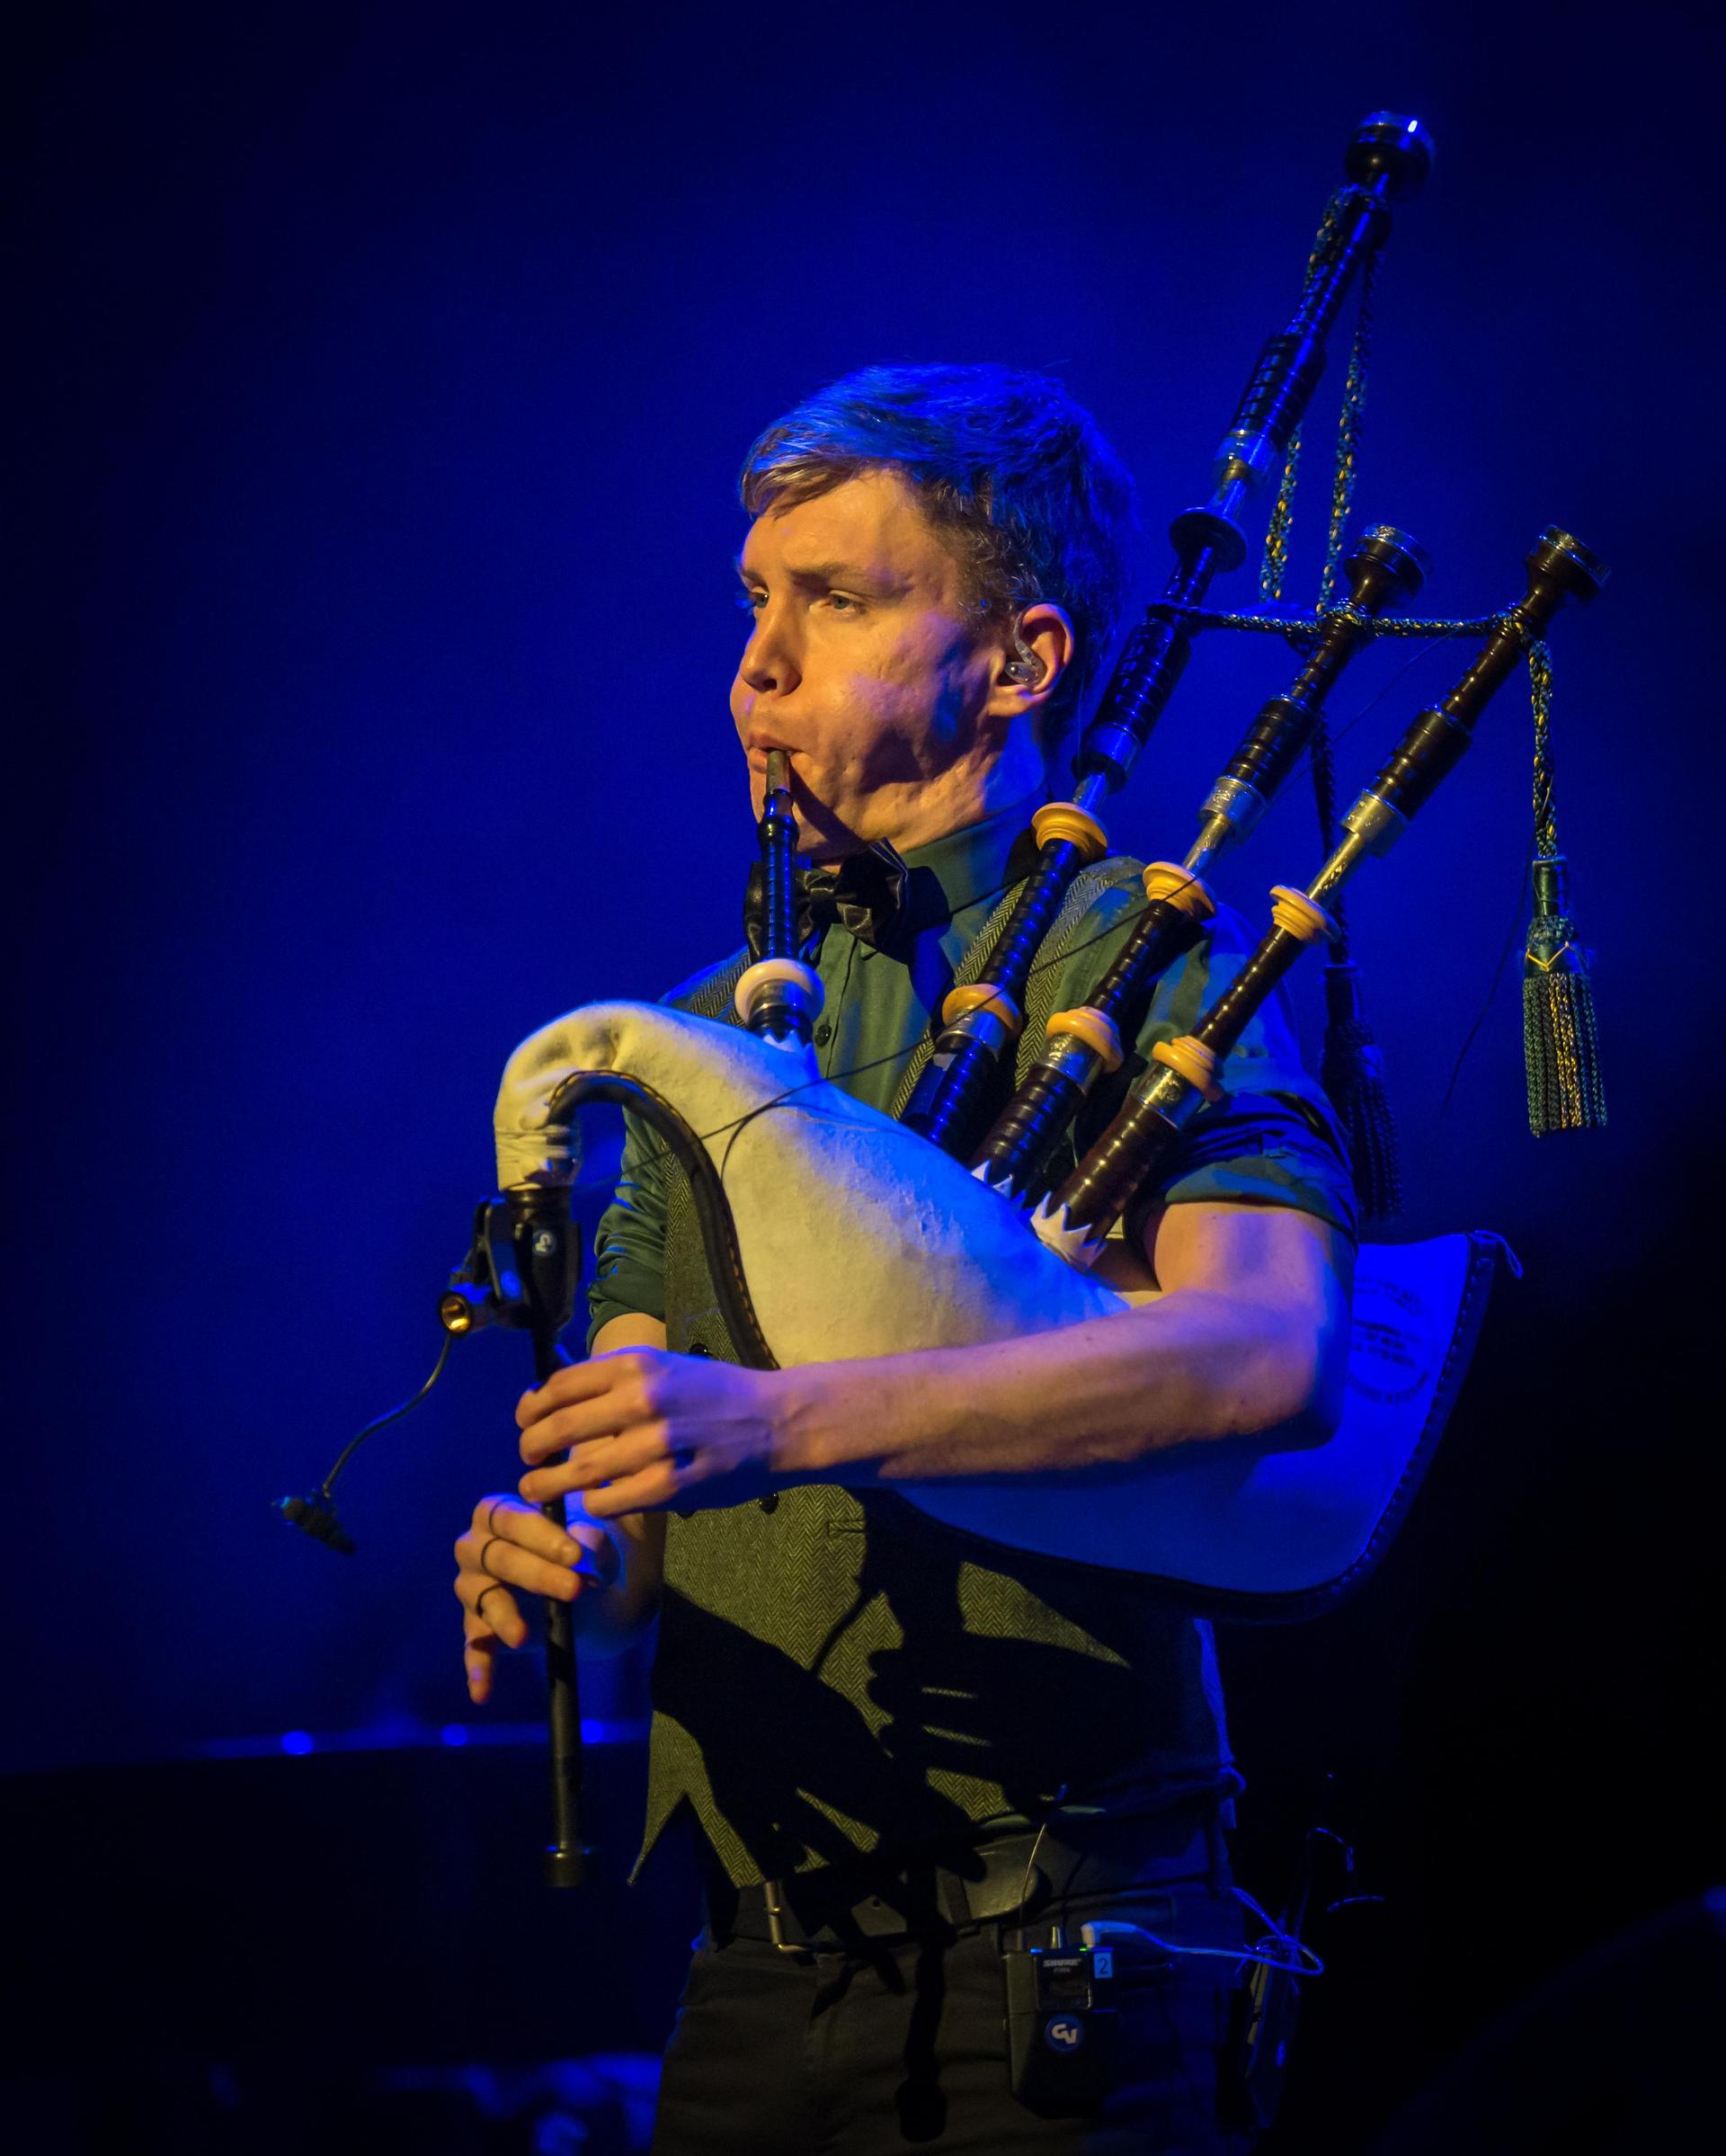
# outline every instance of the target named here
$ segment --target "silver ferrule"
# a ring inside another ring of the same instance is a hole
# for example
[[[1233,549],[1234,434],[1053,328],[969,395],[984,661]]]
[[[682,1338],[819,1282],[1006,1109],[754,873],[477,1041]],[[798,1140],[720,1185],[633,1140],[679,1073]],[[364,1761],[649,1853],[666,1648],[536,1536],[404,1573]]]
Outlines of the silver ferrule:
[[[1263,430],[1234,430],[1225,435],[1218,448],[1214,464],[1214,484],[1222,486],[1226,472],[1230,485],[1256,492],[1282,459],[1273,439]]]
[[[1081,749],[1094,766],[1072,796],[1078,806],[1093,815],[1103,799],[1126,781],[1141,746],[1130,729],[1116,721],[1094,717],[1085,731]]]
[[[1132,1098],[1153,1109],[1163,1119],[1179,1129],[1189,1118],[1204,1098],[1197,1088],[1168,1065],[1152,1064],[1131,1088]]]
[[[1199,835],[1183,864],[1192,874],[1203,874],[1220,852],[1244,839],[1255,826],[1268,805],[1266,797],[1250,784],[1225,775],[1218,779],[1200,806],[1201,824]]]
[[[1040,1066],[1054,1071],[1087,1093],[1103,1065],[1101,1059],[1091,1047],[1075,1036],[1068,1034],[1046,1040],[1038,1060]]]
[[[1218,779],[1201,806],[1201,815],[1223,818],[1243,837],[1256,824],[1267,806],[1266,797],[1250,784],[1225,774]]]
[[[943,1028],[935,1060],[941,1063],[955,1051],[944,1049],[946,1042],[956,1035],[977,1042],[998,1058],[1012,1037],[1008,1026],[992,1011],[980,1008],[966,1011]]]
[[[1360,795],[1343,818],[1343,827],[1359,839],[1374,855],[1382,857],[1389,852],[1408,827],[1409,817],[1391,804],[1369,790]]]
[[[801,1047],[808,1044],[823,1000],[819,993],[812,995],[802,983],[786,979],[765,981],[750,999],[747,1029],[776,1046]]]

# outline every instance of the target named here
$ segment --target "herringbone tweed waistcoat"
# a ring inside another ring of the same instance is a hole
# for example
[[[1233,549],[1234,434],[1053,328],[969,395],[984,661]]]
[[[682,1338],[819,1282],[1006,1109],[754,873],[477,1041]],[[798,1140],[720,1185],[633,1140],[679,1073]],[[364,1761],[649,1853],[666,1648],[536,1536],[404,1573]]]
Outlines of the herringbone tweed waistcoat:
[[[739,1886],[825,1864],[951,1849],[1056,1803],[1137,1811],[1219,1783],[1224,1744],[1208,1628],[1123,1576],[1032,1558],[936,1527],[895,1495],[813,1485],[734,1507],[669,1519],[642,1859],[685,1804],[725,1872]],[[739,1359],[717,1309],[685,1179],[669,1171],[663,1284],[671,1349]],[[1040,955],[1054,961],[1075,940],[1098,892],[1135,872],[1117,859],[1077,879]],[[1034,971],[1019,1054],[1021,1078],[1041,1043],[1061,969],[1052,962]],[[743,954],[678,1002],[701,1015],[727,1016]],[[1010,892],[955,976],[974,977],[1016,892]],[[925,1039],[899,1085],[902,1104],[930,1051]],[[843,1292],[842,1238],[836,1222],[834,1292]]]

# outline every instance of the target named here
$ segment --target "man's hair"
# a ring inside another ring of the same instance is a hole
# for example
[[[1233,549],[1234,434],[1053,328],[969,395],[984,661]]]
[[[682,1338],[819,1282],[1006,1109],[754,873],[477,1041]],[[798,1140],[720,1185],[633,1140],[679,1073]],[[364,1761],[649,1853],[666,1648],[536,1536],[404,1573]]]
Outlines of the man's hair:
[[[1132,479],[1090,416],[1055,379],[993,365],[866,367],[816,392],[764,432],[750,450],[739,481],[742,504],[752,518],[813,498],[862,473],[882,468],[899,472],[916,492],[922,510],[965,570],[969,601],[990,619],[1005,621],[1038,600],[1060,605],[1077,632],[1074,658],[1043,709],[1042,744],[1052,756],[1109,649],[1125,598],[1134,511]]]

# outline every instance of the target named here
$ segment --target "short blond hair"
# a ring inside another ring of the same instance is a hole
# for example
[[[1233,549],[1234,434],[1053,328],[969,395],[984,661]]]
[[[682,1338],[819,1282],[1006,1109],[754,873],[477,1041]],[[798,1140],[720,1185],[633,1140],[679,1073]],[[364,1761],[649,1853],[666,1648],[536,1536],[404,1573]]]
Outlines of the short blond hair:
[[[1007,619],[1040,600],[1062,606],[1075,626],[1075,657],[1044,708],[1043,745],[1050,754],[1066,734],[1113,643],[1128,589],[1128,554],[1134,528],[1132,480],[1093,419],[1054,379],[991,365],[866,367],[816,392],[762,433],[748,452],[739,483],[742,505],[752,518],[815,496],[867,470],[897,470],[916,492],[926,515],[965,569],[971,601],[992,618]]]

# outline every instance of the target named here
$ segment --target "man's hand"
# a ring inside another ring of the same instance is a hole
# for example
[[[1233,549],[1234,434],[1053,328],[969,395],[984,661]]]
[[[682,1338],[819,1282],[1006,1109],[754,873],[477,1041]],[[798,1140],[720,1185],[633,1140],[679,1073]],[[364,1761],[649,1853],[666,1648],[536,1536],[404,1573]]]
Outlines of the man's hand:
[[[530,1470],[518,1484],[521,1496],[537,1504],[558,1494],[582,1492],[587,1512],[597,1519],[675,1506],[681,1509],[732,1506],[775,1487],[772,1373],[746,1370],[710,1359],[636,1346],[560,1370],[520,1402],[520,1453]],[[568,1462],[543,1464],[567,1449]]]
[[[621,1564],[609,1532],[589,1520],[576,1520],[563,1529],[536,1509],[503,1492],[480,1499],[468,1528],[453,1546],[458,1567],[454,1590],[463,1609],[464,1658],[470,1700],[483,1706],[491,1694],[495,1655],[500,1645],[517,1649],[528,1641],[528,1628],[509,1587],[566,1602],[617,1578]]]

